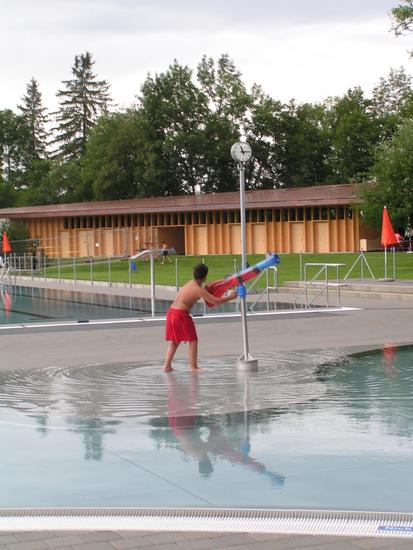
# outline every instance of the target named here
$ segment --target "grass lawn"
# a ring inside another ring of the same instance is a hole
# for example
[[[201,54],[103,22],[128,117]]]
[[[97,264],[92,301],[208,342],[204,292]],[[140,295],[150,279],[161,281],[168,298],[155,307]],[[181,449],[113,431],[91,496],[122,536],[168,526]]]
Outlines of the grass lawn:
[[[155,263],[155,277],[157,285],[164,285],[175,286],[176,278],[175,257],[178,261],[179,285],[183,284],[192,277],[192,267],[203,259],[209,268],[209,280],[221,279],[234,271],[234,266],[239,271],[241,259],[239,255],[213,255],[201,257],[197,256],[171,256],[171,263],[163,265],[157,259]],[[150,280],[149,261],[135,261],[137,268],[129,273],[128,261],[112,260],[110,265],[111,282],[130,282],[136,284],[149,284]],[[340,269],[340,279],[344,277],[358,256],[356,253],[332,253],[328,254],[302,254],[302,262],[342,263],[347,264]],[[278,267],[279,285],[283,286],[285,281],[300,280],[300,254],[280,254],[281,262]],[[413,254],[398,252],[396,256],[396,279],[413,279]],[[384,278],[384,253],[380,252],[365,253],[367,259],[375,278]],[[94,281],[109,281],[108,261],[95,260],[92,267]],[[76,280],[91,280],[91,269],[88,263],[77,260],[76,269]],[[60,273],[61,278],[74,279],[73,260],[63,260]],[[58,277],[57,267],[51,266],[39,274],[41,276]],[[361,278],[360,262],[351,273],[350,278]],[[249,255],[248,260],[251,265],[262,259],[265,255]],[[387,276],[392,276],[393,257],[389,252]],[[308,269],[308,277],[313,276],[318,268],[313,267]],[[363,268],[365,279],[370,277],[367,268]],[[335,278],[335,270],[331,269],[330,279]]]

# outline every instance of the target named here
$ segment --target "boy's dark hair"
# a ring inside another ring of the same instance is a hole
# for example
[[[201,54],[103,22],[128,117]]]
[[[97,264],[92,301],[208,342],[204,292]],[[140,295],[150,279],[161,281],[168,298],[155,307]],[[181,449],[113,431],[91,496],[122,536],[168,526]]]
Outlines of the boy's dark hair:
[[[205,279],[208,273],[208,268],[206,264],[201,263],[196,265],[193,269],[193,276],[195,280],[201,280]]]

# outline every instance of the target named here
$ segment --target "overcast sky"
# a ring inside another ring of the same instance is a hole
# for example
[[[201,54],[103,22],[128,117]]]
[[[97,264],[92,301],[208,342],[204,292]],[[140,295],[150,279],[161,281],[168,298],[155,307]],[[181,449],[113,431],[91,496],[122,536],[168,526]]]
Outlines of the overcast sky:
[[[341,95],[349,88],[360,84],[367,93],[393,67],[405,66],[408,72],[413,72],[413,61],[409,60],[407,50],[413,48],[413,37],[395,38],[390,31],[390,11],[400,0],[11,0],[0,0],[1,25],[0,30],[0,108],[15,108],[25,91],[27,82],[34,76],[38,81],[45,105],[52,110],[58,104],[55,95],[63,80],[69,78],[75,55],[90,50],[96,62],[95,70],[99,78],[110,81],[113,99],[120,106],[130,106],[147,74],[165,71],[174,59],[194,69],[204,54],[216,59],[225,52],[233,59],[248,86],[258,82],[272,97],[285,101],[294,98],[300,101],[318,101],[332,95]]]

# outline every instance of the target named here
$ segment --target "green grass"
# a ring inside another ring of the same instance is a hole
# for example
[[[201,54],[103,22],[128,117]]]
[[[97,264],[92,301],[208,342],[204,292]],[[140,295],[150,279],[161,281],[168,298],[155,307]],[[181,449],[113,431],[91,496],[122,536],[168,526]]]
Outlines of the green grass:
[[[240,267],[240,255],[212,255],[210,256],[178,256],[179,276],[179,284],[181,285],[192,277],[192,269],[195,264],[200,262],[204,259],[209,268],[209,281],[220,279],[233,272],[235,263],[238,271]],[[113,260],[111,264],[111,282],[122,282],[136,284],[149,284],[150,278],[149,261],[135,261],[137,268],[129,273],[127,261]],[[303,262],[336,263],[347,264],[340,269],[340,279],[344,277],[358,256],[356,253],[332,253],[330,254],[303,254],[302,258]],[[281,262],[278,267],[279,279],[279,285],[283,286],[285,281],[300,280],[300,254],[280,254]],[[176,286],[175,257],[171,256],[172,263],[163,265],[157,259],[155,263],[155,277],[157,285]],[[401,279],[413,279],[413,254],[396,253],[396,278]],[[366,257],[375,277],[380,278],[384,277],[384,252],[366,253]],[[93,280],[98,281],[109,281],[108,263],[96,261],[93,265]],[[90,265],[77,260],[76,280],[90,280]],[[73,260],[62,260],[60,278],[73,279]],[[47,277],[58,277],[58,268],[50,266],[46,270]],[[251,265],[262,259],[265,255],[249,255],[248,260]],[[350,278],[361,278],[360,263],[352,272]],[[388,276],[392,276],[392,254],[388,253]],[[318,268],[311,267],[308,271],[308,277],[313,276]],[[365,279],[371,277],[365,267],[364,272]],[[335,270],[331,269],[330,278],[335,278]],[[38,275],[45,276],[44,270]]]

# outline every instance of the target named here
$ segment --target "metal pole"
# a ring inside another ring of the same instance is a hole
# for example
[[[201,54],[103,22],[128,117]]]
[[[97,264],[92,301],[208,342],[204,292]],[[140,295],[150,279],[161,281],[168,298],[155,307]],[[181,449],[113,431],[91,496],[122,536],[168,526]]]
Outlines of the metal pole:
[[[73,261],[73,276],[74,284],[76,284],[76,256],[74,256]]]
[[[34,280],[34,258],[32,254],[31,259],[31,279]]]
[[[384,278],[387,278],[387,246],[385,246],[385,258],[384,267],[385,269],[384,274]]]
[[[305,307],[307,310],[308,306],[308,294],[307,275],[307,266],[305,263],[304,268],[304,275],[305,293]]]
[[[237,267],[236,258],[234,258],[233,261],[233,273],[236,273],[237,271]]]
[[[111,275],[111,259],[112,258],[108,257],[108,280],[110,288],[112,286]]]
[[[365,251],[361,250],[361,279],[364,280],[364,252]]]
[[[129,257],[128,262],[128,283],[130,288],[132,287],[131,272],[131,261]]]
[[[58,270],[58,280],[60,284],[61,282],[61,259],[59,256],[57,260]]]
[[[46,256],[44,256],[44,278],[45,282],[47,278],[46,269]]]
[[[269,287],[269,271],[267,268],[266,273],[266,286],[267,304],[267,311],[271,310],[270,309],[270,304]]]
[[[393,280],[396,280],[396,249],[397,248],[393,247]]]
[[[328,266],[325,266],[325,273],[326,291],[326,299],[327,307],[329,307],[329,291],[328,274]]]
[[[92,287],[93,285],[93,260],[91,256],[89,257],[90,265],[90,281]]]
[[[299,262],[300,260],[300,265],[299,269],[300,275],[300,281],[304,280],[303,279],[303,255],[302,251],[300,251]]]
[[[338,307],[341,307],[340,287],[339,278],[339,266],[336,266],[336,275],[337,293],[337,303]]]
[[[176,286],[176,292],[180,291],[179,290],[179,271],[178,258],[175,258],[175,268]]]
[[[151,316],[155,318],[155,281],[154,260],[154,256],[152,252],[150,254],[150,277],[151,291],[150,289],[151,295],[150,294],[151,303]]]
[[[249,352],[246,307],[246,296],[241,296],[240,298],[242,330],[243,338],[243,355],[240,356],[237,361],[237,368],[244,370],[258,370],[258,361],[251,356]],[[239,163],[240,181],[240,211],[241,233],[241,247],[242,253],[241,270],[246,269],[247,261],[246,228],[245,203],[245,166],[243,162]]]

